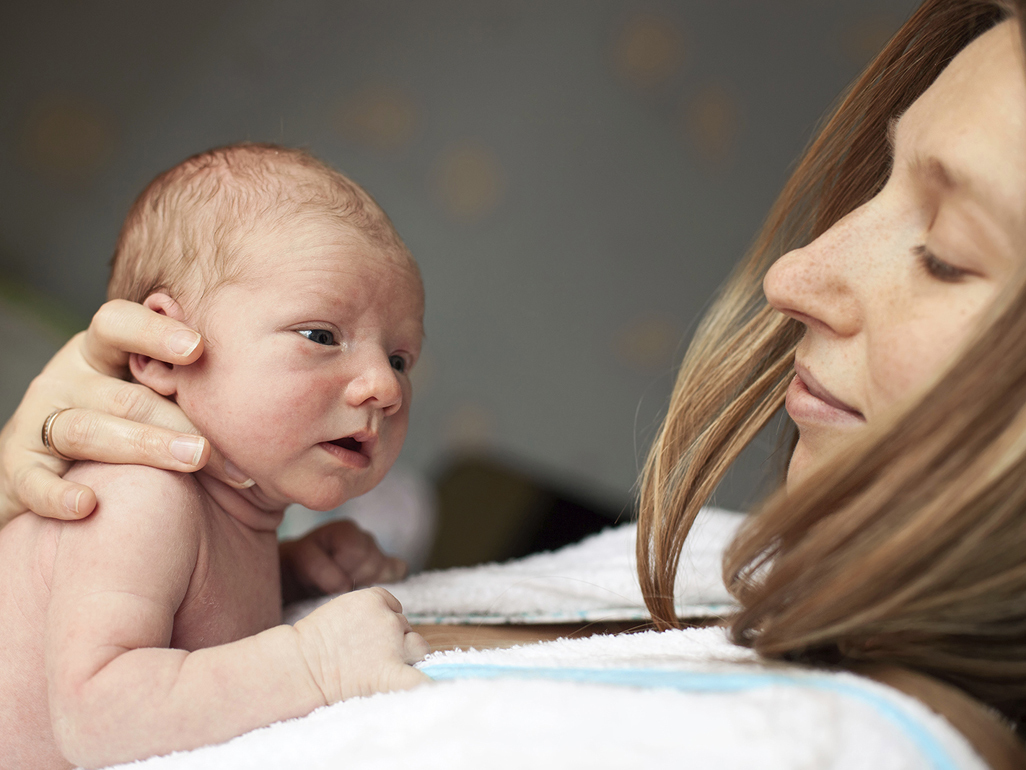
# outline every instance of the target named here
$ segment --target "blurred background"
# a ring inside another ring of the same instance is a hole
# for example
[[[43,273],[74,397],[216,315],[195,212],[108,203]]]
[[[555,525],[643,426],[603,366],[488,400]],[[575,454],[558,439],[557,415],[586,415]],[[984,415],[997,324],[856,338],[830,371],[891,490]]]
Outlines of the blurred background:
[[[666,403],[673,377],[697,317],[748,245],[820,116],[913,10],[913,0],[292,0],[220,0],[3,3],[0,27],[0,421],[9,417],[31,377],[104,299],[108,260],[128,205],[154,175],[203,149],[244,139],[306,147],[365,186],[386,209],[421,265],[427,291],[426,346],[414,374],[415,394],[410,431],[397,471],[380,496],[390,511],[408,504],[414,524],[398,516],[393,537],[416,540],[414,562],[439,566],[505,557],[566,540],[617,518],[628,519],[635,478]],[[775,443],[768,437],[753,447],[717,493],[718,505],[743,509],[757,494]],[[298,517],[295,532],[314,519]]]

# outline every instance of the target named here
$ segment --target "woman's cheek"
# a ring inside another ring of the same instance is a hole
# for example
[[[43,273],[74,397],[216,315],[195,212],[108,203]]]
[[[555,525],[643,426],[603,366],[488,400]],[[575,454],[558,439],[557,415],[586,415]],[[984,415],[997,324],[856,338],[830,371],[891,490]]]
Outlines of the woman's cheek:
[[[870,402],[873,411],[884,410],[915,394],[928,385],[952,358],[965,336],[965,330],[935,317],[924,322],[905,326],[878,345],[870,365],[870,380],[872,387]]]

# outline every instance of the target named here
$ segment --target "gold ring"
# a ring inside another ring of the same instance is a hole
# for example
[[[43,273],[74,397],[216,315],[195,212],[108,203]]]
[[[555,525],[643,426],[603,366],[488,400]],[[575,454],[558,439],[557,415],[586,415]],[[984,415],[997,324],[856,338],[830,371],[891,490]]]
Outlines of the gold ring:
[[[53,444],[51,434],[52,426],[57,416],[71,408],[62,408],[51,413],[46,419],[43,424],[41,434],[42,442],[44,446],[52,456],[63,461],[74,462],[73,458],[68,457],[59,452]]]

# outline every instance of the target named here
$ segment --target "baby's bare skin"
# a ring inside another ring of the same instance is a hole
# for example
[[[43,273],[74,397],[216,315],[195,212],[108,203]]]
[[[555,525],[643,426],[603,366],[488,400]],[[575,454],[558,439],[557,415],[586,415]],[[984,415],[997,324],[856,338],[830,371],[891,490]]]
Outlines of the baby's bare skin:
[[[173,401],[246,482],[231,486],[203,470],[192,476],[137,466],[80,464],[66,475],[74,490],[92,489],[99,503],[91,517],[68,523],[22,517],[0,530],[0,765],[6,767],[102,766],[212,743],[356,695],[411,687],[428,679],[409,665],[428,652],[423,638],[412,632],[395,597],[375,587],[338,597],[292,627],[280,625],[281,585],[275,529],[290,502],[325,511],[376,486],[398,456],[407,428],[412,389],[410,375],[423,339],[423,289],[416,266],[371,198],[311,158],[278,147],[238,146],[204,153],[157,178],[130,213],[117,248],[111,285],[126,293],[149,292],[142,304],[200,331],[206,343],[201,356],[186,367],[133,353],[127,363],[134,380]],[[286,562],[299,590],[336,591],[402,574],[367,538],[357,549],[358,532],[335,526],[288,550]],[[185,230],[196,236],[197,263],[160,260],[181,248]],[[236,237],[222,250],[220,231],[231,229]],[[204,200],[202,211],[189,208],[188,200]]]
[[[215,742],[353,695],[413,686],[425,677],[404,665],[424,655],[423,640],[409,630],[395,599],[374,588],[340,597],[293,627],[282,626],[275,527],[282,514],[253,507],[236,491],[207,475],[192,476],[136,466],[80,464],[68,476],[95,489],[103,502],[91,518],[70,523],[23,515],[0,531],[0,615],[5,621],[0,650],[0,767],[66,768],[76,764],[96,766]]]

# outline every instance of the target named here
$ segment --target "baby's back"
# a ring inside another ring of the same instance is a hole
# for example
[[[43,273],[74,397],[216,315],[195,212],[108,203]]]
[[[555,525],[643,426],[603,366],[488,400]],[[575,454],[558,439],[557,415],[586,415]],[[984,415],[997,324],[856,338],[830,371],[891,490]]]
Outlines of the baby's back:
[[[101,504],[94,516],[81,522],[53,521],[29,514],[20,516],[0,531],[0,743],[0,767],[60,768],[70,766],[59,752],[52,727],[46,668],[47,622],[56,563],[75,548],[99,571],[117,555],[103,553],[113,541],[119,549],[129,549],[138,544],[103,536],[102,529],[118,517],[132,517],[128,531],[150,539],[166,537],[168,522],[144,507],[126,511]],[[166,504],[170,494],[178,525],[195,533],[188,542],[165,542],[166,547],[192,549],[186,568],[161,578],[169,593],[182,597],[173,612],[170,648],[193,650],[223,644],[257,633],[280,622],[280,594],[275,533],[252,531],[217,507],[192,477],[136,466],[110,466],[84,463],[71,471],[77,480],[94,487],[102,500],[116,499],[127,488],[150,490]],[[70,527],[101,532],[96,540],[62,536]]]
[[[0,733],[7,748],[0,749],[3,767],[47,767],[67,764],[55,749],[46,691],[44,649],[46,614],[48,602],[50,577],[60,524],[27,513],[19,517],[0,530],[0,677]],[[45,760],[40,762],[43,747],[52,747]],[[8,741],[8,735],[24,735],[22,740]]]

